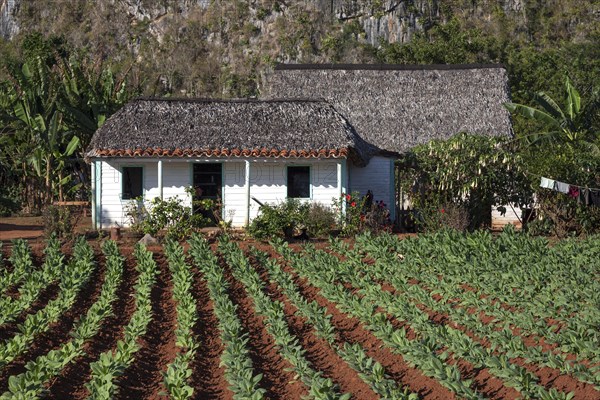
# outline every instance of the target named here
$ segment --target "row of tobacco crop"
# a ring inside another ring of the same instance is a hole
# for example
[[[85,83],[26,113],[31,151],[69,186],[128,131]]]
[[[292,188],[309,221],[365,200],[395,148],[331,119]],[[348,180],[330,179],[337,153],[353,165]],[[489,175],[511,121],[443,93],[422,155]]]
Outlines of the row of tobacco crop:
[[[192,363],[203,344],[193,332],[199,317],[193,285],[195,277],[204,280],[208,289],[223,346],[221,361],[228,386],[236,399],[260,399],[266,395],[261,372],[252,364],[248,332],[240,320],[226,274],[240,282],[282,358],[288,362],[311,399],[345,399],[351,396],[310,362],[300,340],[290,330],[283,303],[272,298],[252,261],[257,263],[318,336],[382,399],[419,399],[409,384],[393,380],[379,361],[369,356],[362,343],[344,341],[326,308],[306,298],[298,285],[298,278],[317,289],[320,295],[343,313],[356,320],[383,345],[425,376],[432,378],[460,398],[479,399],[487,396],[457,365],[462,360],[476,370],[484,370],[525,398],[568,399],[576,395],[544,384],[536,373],[538,367],[548,367],[597,391],[600,381],[599,322],[600,286],[596,261],[600,255],[600,240],[566,241],[550,248],[545,241],[507,232],[494,239],[486,233],[467,235],[446,232],[402,241],[391,235],[357,237],[354,246],[332,239],[326,252],[308,244],[296,251],[282,241],[270,244],[279,258],[254,250],[248,254],[224,236],[214,251],[201,236],[191,237],[187,255],[180,244],[170,241],[163,246],[172,279],[176,316],[175,340],[178,352],[163,373],[164,395],[177,399],[194,398]],[[16,327],[15,334],[0,345],[0,369],[26,354],[36,337],[49,329],[73,304],[97,268],[92,248],[83,240],[77,242],[69,259],[61,253],[57,239],[48,240],[43,266],[35,268],[27,242],[15,241],[9,260],[10,269],[0,255],[0,325],[8,324],[28,310],[48,285],[58,285],[58,295],[38,311],[30,314]],[[69,363],[75,363],[85,352],[85,344],[98,333],[103,321],[111,314],[124,270],[124,260],[114,242],[106,241],[102,248],[106,260],[103,285],[94,303],[75,323],[65,344],[26,363],[25,372],[8,378],[8,390],[0,398],[29,398],[42,395],[49,384]],[[109,399],[119,394],[119,378],[133,363],[152,318],[151,294],[159,270],[151,252],[139,245],[134,252],[138,274],[134,292],[135,309],[115,347],[90,364],[90,378],[85,386],[92,399]],[[544,346],[527,343],[530,338],[544,338]],[[445,316],[444,324],[431,318],[432,314]],[[19,288],[15,296],[6,295],[9,288]]]

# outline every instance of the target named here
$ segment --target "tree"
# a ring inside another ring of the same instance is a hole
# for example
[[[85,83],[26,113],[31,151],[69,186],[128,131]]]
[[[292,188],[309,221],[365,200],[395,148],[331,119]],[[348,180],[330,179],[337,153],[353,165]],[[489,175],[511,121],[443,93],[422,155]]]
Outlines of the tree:
[[[544,92],[538,92],[534,99],[539,108],[515,103],[506,103],[505,106],[510,112],[540,123],[546,128],[541,132],[534,132],[522,137],[530,144],[539,144],[545,142],[571,145],[577,143],[586,145],[593,148],[597,151],[598,132],[594,131],[593,122],[598,113],[600,103],[597,95],[583,107],[580,94],[567,77],[565,81],[566,97],[562,109],[557,102]]]
[[[588,234],[596,232],[600,226],[600,212],[594,207],[589,207],[570,196],[545,189],[539,189],[539,176],[547,177],[582,187],[597,187],[600,183],[600,158],[598,129],[599,103],[597,94],[592,92],[591,99],[584,105],[580,94],[567,77],[565,83],[566,94],[562,107],[545,92],[538,92],[535,97],[536,107],[513,103],[508,103],[504,105],[510,112],[537,123],[527,133],[518,137],[528,146],[522,146],[520,152],[525,163],[525,167],[531,178],[531,186],[536,189],[536,212],[540,219],[538,225],[560,237],[575,234]]]
[[[51,203],[56,197],[62,201],[67,195],[83,185],[85,179],[78,183],[74,177],[86,176],[87,169],[80,160],[82,155],[79,151],[86,148],[94,132],[109,116],[120,108],[131,96],[124,74],[120,79],[114,76],[110,67],[90,62],[86,55],[67,50],[67,44],[60,39],[43,37],[39,34],[31,34],[23,41],[23,59],[8,65],[6,69],[9,78],[0,83],[0,132],[9,133],[0,135],[0,160],[20,176],[20,186],[29,211],[39,211],[43,205]]]
[[[464,211],[468,216],[467,226],[470,230],[491,224],[491,207],[513,204],[522,207],[530,205],[532,192],[529,181],[524,173],[523,161],[516,148],[516,143],[505,137],[492,137],[460,133],[446,140],[433,140],[428,143],[414,147],[399,160],[399,179],[413,206],[420,211],[423,224],[426,230],[440,227],[440,213],[449,214],[449,210]]]
[[[58,108],[59,87],[53,77],[55,62],[53,52],[60,53],[56,43],[49,43],[37,35],[32,35],[24,44],[25,60],[21,63],[9,66],[8,71],[10,78],[1,88],[4,101],[1,117],[5,124],[13,133],[10,138],[3,141],[9,147],[4,147],[5,157],[12,160],[11,164],[21,171],[25,194],[22,198],[34,200],[29,203],[30,209],[39,206],[38,202],[49,203],[53,197],[53,186],[54,160],[57,153],[62,153],[73,138],[67,136],[62,114]],[[36,192],[41,185],[44,189],[41,200]],[[28,178],[43,178],[43,185]]]

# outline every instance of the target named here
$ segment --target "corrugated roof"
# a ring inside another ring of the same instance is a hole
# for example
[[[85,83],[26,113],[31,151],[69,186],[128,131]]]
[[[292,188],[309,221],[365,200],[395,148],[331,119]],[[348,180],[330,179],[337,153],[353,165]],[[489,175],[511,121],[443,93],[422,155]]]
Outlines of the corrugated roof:
[[[275,70],[266,75],[263,91],[264,98],[274,98],[282,96],[322,98],[330,102],[350,123],[364,140],[384,150],[397,153],[402,153],[417,145],[433,139],[444,139],[460,132],[487,135],[512,135],[510,115],[502,104],[510,100],[509,95],[507,71],[500,65],[438,65],[416,66],[394,65],[302,64],[277,65]]]

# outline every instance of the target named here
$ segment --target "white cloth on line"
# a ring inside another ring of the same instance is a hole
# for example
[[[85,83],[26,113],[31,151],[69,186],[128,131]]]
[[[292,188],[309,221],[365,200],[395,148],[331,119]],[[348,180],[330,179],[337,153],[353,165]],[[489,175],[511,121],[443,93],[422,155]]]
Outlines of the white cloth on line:
[[[541,178],[540,187],[554,190],[554,186],[555,180],[543,177]]]

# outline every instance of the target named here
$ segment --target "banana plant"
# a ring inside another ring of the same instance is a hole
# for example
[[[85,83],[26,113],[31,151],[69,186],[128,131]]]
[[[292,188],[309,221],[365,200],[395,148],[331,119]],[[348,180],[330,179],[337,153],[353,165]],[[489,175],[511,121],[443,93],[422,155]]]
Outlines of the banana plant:
[[[538,92],[534,99],[539,108],[515,103],[505,103],[504,106],[513,114],[542,123],[547,129],[542,132],[538,132],[526,138],[533,144],[540,142],[555,142],[572,144],[580,142],[590,145],[598,152],[597,146],[594,142],[598,137],[591,127],[593,115],[597,112],[600,102],[597,95],[584,107],[580,94],[567,77],[565,81],[565,88],[566,96],[562,107],[545,92]]]

